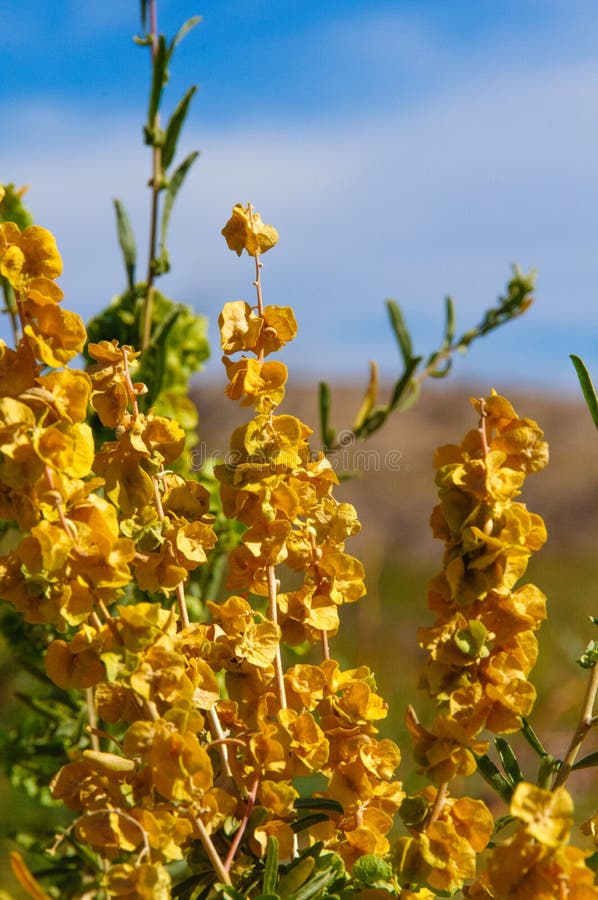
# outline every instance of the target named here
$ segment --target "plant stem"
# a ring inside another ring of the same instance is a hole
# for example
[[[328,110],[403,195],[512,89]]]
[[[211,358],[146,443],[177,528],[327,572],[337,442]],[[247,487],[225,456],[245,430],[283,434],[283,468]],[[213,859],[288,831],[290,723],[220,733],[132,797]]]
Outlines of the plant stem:
[[[259,782],[260,781],[256,778],[249,793],[243,818],[235,834],[224,864],[224,868],[228,872],[247,826],[249,818],[254,808]]]
[[[427,825],[431,824],[438,819],[439,816],[445,803],[448,790],[448,782],[445,782],[438,788],[436,798],[428,820]]]
[[[89,730],[92,749],[96,751],[100,751],[99,737],[97,731],[97,722],[98,724],[97,714],[95,706],[93,688],[87,688],[85,692]]]
[[[273,624],[277,625],[277,599],[278,583],[276,578],[274,566],[268,566],[267,571],[269,599],[269,615]],[[278,642],[274,664],[278,691],[279,701],[283,709],[287,709],[287,703],[280,646],[280,642]]]
[[[593,712],[598,686],[598,666],[594,664],[592,668],[579,721],[562,765],[558,771],[553,786],[553,790],[564,785],[570,774],[573,765],[581,747],[594,722]]]
[[[207,830],[201,818],[196,817],[195,821],[199,834],[201,842],[217,875],[220,882],[230,886],[232,884],[229,873],[223,864],[219,856]]]
[[[148,264],[146,284],[146,294],[143,312],[143,323],[141,343],[141,348],[144,352],[148,348],[151,338],[151,334],[153,307],[153,283],[155,275],[154,263],[156,255],[158,213],[160,184],[162,173],[162,154],[161,147],[154,144],[152,148],[152,175],[150,181],[151,197],[150,229],[148,255]],[[149,12],[150,16],[151,49],[152,69],[155,65],[158,47],[157,0],[150,0]],[[155,133],[159,126],[159,113],[156,113],[154,120],[150,125]]]

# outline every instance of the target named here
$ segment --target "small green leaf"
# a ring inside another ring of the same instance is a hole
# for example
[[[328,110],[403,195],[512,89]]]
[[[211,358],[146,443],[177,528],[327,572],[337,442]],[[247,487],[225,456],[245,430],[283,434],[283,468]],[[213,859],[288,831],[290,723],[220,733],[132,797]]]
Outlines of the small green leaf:
[[[392,328],[399,346],[405,367],[407,368],[412,358],[412,343],[410,335],[405,322],[404,316],[398,303],[393,300],[388,300],[386,304],[390,319]]]
[[[322,449],[325,451],[333,446],[336,435],[335,431],[330,427],[330,409],[331,397],[329,385],[325,382],[319,382],[319,404],[320,426]]]
[[[584,859],[584,864],[589,867],[593,871],[598,872],[598,851],[595,851],[594,853]]]
[[[378,369],[375,361],[370,361],[370,373],[368,385],[365,392],[364,397],[353,424],[353,432],[358,433],[370,415],[376,403],[378,391]]]
[[[537,780],[538,786],[547,790],[551,789],[555,773],[562,767],[562,761],[557,759],[550,754],[546,754],[542,759],[540,763]]]
[[[405,410],[416,400],[419,393],[419,382],[412,379],[413,374],[421,361],[421,357],[412,357],[406,367],[404,373],[395,385],[393,391],[388,407],[389,412],[397,408]]]
[[[194,84],[185,94],[173,112],[166,128],[164,140],[162,148],[162,165],[165,170],[169,167],[175,155],[179,136],[181,129],[187,115],[191,101],[197,89]]]
[[[128,215],[124,206],[120,200],[114,199],[114,205],[116,214],[118,239],[123,256],[127,275],[129,289],[133,291],[135,284],[136,252],[136,245],[133,230]]]
[[[162,212],[160,242],[161,249],[160,253],[167,258],[166,247],[166,238],[170,217],[175,200],[189,170],[199,155],[199,151],[192,151],[182,162],[173,174],[168,183]]]
[[[278,886],[278,892],[282,900],[286,900],[295,896],[294,892],[305,883],[313,871],[316,863],[315,858],[308,856],[299,860],[280,878]]]
[[[521,731],[523,736],[531,747],[539,756],[543,757],[547,755],[547,752],[526,718],[522,716],[522,726]]]
[[[163,89],[168,80],[166,53],[166,45],[164,35],[158,36],[157,49],[153,62],[152,81],[148,111],[147,128],[148,132],[153,133],[156,118],[159,108]],[[147,131],[146,133],[146,142],[147,140]]]
[[[202,16],[196,15],[185,21],[176,34],[171,42],[169,50],[169,58],[171,57],[174,50],[182,41],[189,32],[202,21]]]
[[[445,347],[450,347],[454,339],[455,333],[455,328],[456,324],[455,319],[454,303],[450,296],[445,296],[445,318],[444,341]]]
[[[575,662],[583,668],[593,668],[598,660],[598,641],[593,640],[588,643],[585,651]]]
[[[278,841],[276,837],[270,836],[268,840],[264,865],[264,871],[262,883],[262,890],[266,894],[275,892],[278,876]]]
[[[570,356],[576,371],[585,401],[592,418],[594,425],[598,430],[598,398],[592,380],[584,363],[579,356],[572,354]]]
[[[148,30],[148,0],[140,0],[140,13],[141,19],[142,29],[147,32]]]
[[[341,815],[345,812],[343,806],[337,801],[330,798],[320,797],[307,797],[305,798],[297,798],[294,802],[295,809],[302,810],[322,810],[336,813]]]
[[[574,770],[586,768],[590,768],[598,765],[598,752],[594,752],[575,763],[572,767]]]
[[[497,834],[501,830],[510,824],[514,822],[518,821],[515,817],[509,814],[507,814],[497,819],[496,818],[493,830],[493,834]]]
[[[399,808],[399,814],[404,824],[408,827],[417,826],[424,822],[430,810],[430,805],[420,796],[408,796],[403,799]]]
[[[329,816],[324,813],[314,813],[304,817],[292,823],[291,827],[294,833],[298,833],[317,824],[328,821]]]
[[[478,770],[484,779],[493,789],[506,803],[510,803],[511,797],[513,792],[512,788],[496,766],[486,754],[481,756],[476,756]]]
[[[495,745],[504,771],[514,788],[520,782],[524,780],[521,770],[515,755],[511,747],[505,739],[496,736],[495,741]]]

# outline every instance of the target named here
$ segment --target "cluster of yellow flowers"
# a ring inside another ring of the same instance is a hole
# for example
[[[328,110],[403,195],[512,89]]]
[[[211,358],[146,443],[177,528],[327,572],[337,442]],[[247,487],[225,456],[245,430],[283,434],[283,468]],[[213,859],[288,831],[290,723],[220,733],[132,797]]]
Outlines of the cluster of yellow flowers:
[[[22,333],[16,350],[0,347],[0,514],[15,525],[2,540],[0,591],[29,622],[49,624],[67,635],[48,644],[46,672],[60,688],[87,690],[92,744],[56,773],[51,793],[79,815],[73,826],[76,839],[92,847],[107,864],[103,885],[111,896],[170,897],[169,865],[199,840],[220,882],[242,867],[241,839],[252,808],[261,807],[261,823],[251,831],[251,853],[263,856],[270,837],[277,837],[281,859],[292,859],[301,847],[321,840],[351,863],[365,853],[386,854],[393,817],[404,795],[393,776],[401,756],[391,740],[376,740],[377,723],[387,712],[367,667],[345,671],[329,656],[329,639],[339,627],[338,607],[365,594],[363,567],[344,551],[344,540],[360,528],[354,508],[332,498],[336,475],[324,454],[312,454],[307,441],[311,429],[292,416],[273,414],[284,393],[286,366],[263,359],[295,337],[296,325],[291,308],[261,305],[260,256],[278,237],[251,208],[236,207],[224,233],[231,246],[256,257],[258,308],[241,301],[226,304],[220,320],[229,396],[255,408],[256,417],[233,433],[228,463],[218,468],[224,511],[247,526],[241,544],[230,556],[229,599],[207,603],[212,622],[188,622],[184,582],[216,543],[207,490],[171,470],[184,449],[184,432],[175,421],[139,409],[137,399],[147,388],[131,378],[140,356],[133,348],[106,341],[87,346],[94,363],[86,372],[64,367],[83,347],[86,332],[78,316],[59,309],[62,294],[54,281],[63,267],[52,235],[35,225],[21,233],[12,222],[0,226],[0,270],[13,286]],[[296,834],[300,778],[319,772],[330,812]],[[307,642],[322,645],[322,663],[282,666],[281,639],[294,646]],[[90,407],[116,437],[96,450],[86,418]],[[281,593],[277,567],[284,562],[293,573],[303,573],[302,585]],[[29,877],[21,860],[14,865],[24,883]]]
[[[344,814],[307,830],[309,840],[322,840],[350,863],[364,853],[384,854],[390,848],[386,837],[403,794],[399,783],[391,779],[400,759],[399,749],[391,740],[377,740],[375,723],[386,715],[386,705],[375,691],[374,677],[366,667],[343,672],[329,654],[329,639],[339,630],[338,606],[358,599],[365,593],[363,565],[344,551],[345,540],[360,528],[353,505],[336,502],[331,491],[338,480],[330,463],[322,453],[312,454],[307,439],[312,430],[293,416],[273,414],[283,397],[288,372],[283,363],[263,360],[293,338],[297,329],[291,308],[262,305],[260,255],[276,243],[278,236],[251,208],[237,205],[223,233],[231,249],[256,257],[256,307],[240,301],[225,304],[219,323],[230,397],[255,408],[256,417],[233,432],[227,464],[216,467],[225,513],[248,526],[239,547],[230,554],[228,588],[266,598],[264,613],[256,613],[242,597],[233,597],[220,607],[210,604],[213,617],[237,640],[226,666],[226,688],[241,714],[252,754],[241,753],[242,776],[248,785],[264,778],[272,779],[287,803],[272,811],[263,829],[276,836],[285,855],[293,853],[292,800],[298,795],[290,782],[298,776],[319,772],[327,778],[327,787],[321,794],[342,803]],[[279,640],[289,645],[321,644],[323,660],[319,665],[296,664],[283,673]],[[280,565],[303,576],[299,587],[280,591]],[[253,354],[232,362],[229,354]]]

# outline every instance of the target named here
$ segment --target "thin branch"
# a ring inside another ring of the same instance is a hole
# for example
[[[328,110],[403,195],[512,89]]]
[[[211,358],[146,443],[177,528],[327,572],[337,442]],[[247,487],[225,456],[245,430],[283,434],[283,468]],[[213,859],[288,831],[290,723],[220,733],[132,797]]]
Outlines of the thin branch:
[[[257,791],[259,784],[259,779],[256,778],[249,793],[243,818],[235,834],[224,864],[224,868],[228,872],[233,861],[248,823],[250,817],[255,805]]]
[[[201,818],[198,815],[194,820],[199,833],[200,840],[207,854],[220,882],[228,885],[232,885],[229,873],[223,864],[219,856],[208,832]]]
[[[278,582],[276,578],[274,566],[268,566],[267,571],[269,599],[269,616],[273,624],[277,625],[277,602]],[[274,663],[278,692],[279,701],[283,709],[287,709],[287,703],[280,646],[280,642],[278,642]]]
[[[91,745],[93,750],[98,751],[100,750],[99,734],[97,729],[98,719],[94,699],[94,693],[93,688],[90,687],[85,690],[88,724],[88,731],[90,735]]]
[[[595,721],[593,714],[594,706],[598,689],[598,665],[594,665],[591,670],[590,676],[579,721],[562,765],[556,775],[553,786],[553,790],[564,785],[568,778],[576,758],[586,737]]]

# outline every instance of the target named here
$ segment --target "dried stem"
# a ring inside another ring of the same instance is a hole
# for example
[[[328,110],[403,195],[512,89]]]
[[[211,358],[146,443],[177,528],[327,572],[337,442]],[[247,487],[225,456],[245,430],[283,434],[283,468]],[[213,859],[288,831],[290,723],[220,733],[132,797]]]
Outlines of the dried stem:
[[[259,782],[257,778],[253,784],[250,792],[248,796],[245,811],[241,822],[235,834],[225,861],[224,867],[228,873],[248,823],[251,814],[254,808]]]
[[[576,758],[587,735],[595,722],[593,711],[598,689],[598,665],[594,665],[592,668],[579,721],[562,765],[558,771],[553,785],[553,789],[563,786],[567,780],[569,776]]]
[[[207,830],[201,818],[195,817],[195,823],[199,833],[200,840],[210,860],[220,882],[228,885],[232,884],[228,871],[223,864],[219,856]]]
[[[484,399],[480,399],[480,411],[479,430],[482,441],[482,447],[484,456],[487,456],[490,450],[488,440],[486,429],[486,424],[487,412]]]
[[[277,626],[277,601],[278,583],[276,578],[274,566],[268,566],[267,569],[269,600],[269,615],[272,622]],[[274,661],[279,700],[282,708],[287,709],[287,703],[283,672],[280,641],[277,646],[276,655]]]

